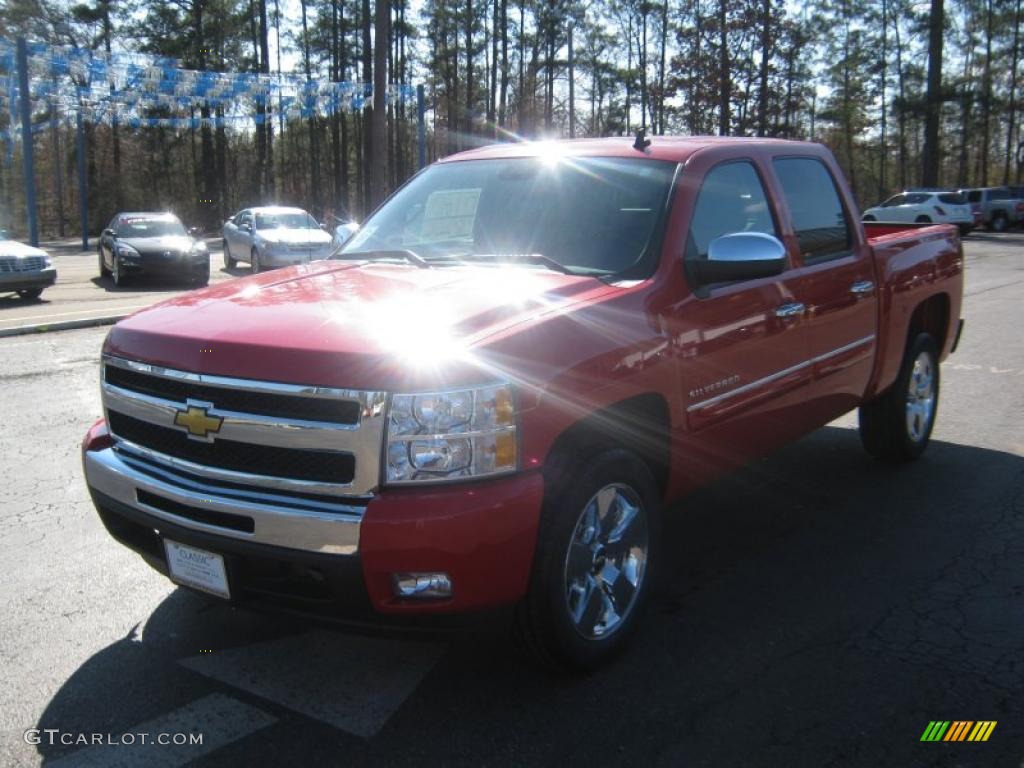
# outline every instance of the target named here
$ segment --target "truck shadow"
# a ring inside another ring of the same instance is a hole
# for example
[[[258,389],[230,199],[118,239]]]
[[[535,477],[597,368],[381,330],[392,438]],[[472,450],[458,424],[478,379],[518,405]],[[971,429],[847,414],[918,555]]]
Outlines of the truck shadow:
[[[360,738],[260,699],[248,699],[283,720],[260,738],[293,745],[307,735],[328,753],[375,765],[404,753],[444,762],[457,743],[459,755],[486,754],[494,762],[606,761],[609,753],[632,762],[820,765],[843,753],[859,765],[917,764],[917,741],[929,717],[1020,719],[1024,705],[1008,693],[1021,688],[1020,638],[1024,636],[1024,563],[1024,457],[973,446],[935,441],[920,462],[893,468],[865,457],[855,430],[830,426],[674,504],[666,526],[665,565],[649,613],[630,649],[611,666],[589,677],[565,677],[537,669],[500,628],[450,636],[441,659],[431,663],[413,694],[373,739]],[[35,727],[77,732],[121,733],[216,690],[245,695],[177,663],[211,649],[234,649],[320,631],[314,624],[229,609],[178,589],[132,632],[84,662],[50,701]],[[341,654],[330,661],[309,657],[326,680],[335,679],[346,662]],[[529,733],[530,753],[504,752],[498,746]],[[293,662],[260,667],[262,678],[289,675]],[[75,750],[46,744],[36,747],[44,760]],[[382,652],[398,663],[404,646],[391,643]],[[999,751],[1022,746],[1008,735]],[[226,764],[247,753],[227,749]],[[606,718],[610,701],[618,701],[612,721]],[[337,631],[341,646],[354,635]],[[593,733],[585,724],[604,723]]]

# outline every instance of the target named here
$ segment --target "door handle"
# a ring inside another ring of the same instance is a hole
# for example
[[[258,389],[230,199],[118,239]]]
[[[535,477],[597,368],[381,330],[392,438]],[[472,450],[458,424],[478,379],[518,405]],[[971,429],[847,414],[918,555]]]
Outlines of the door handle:
[[[802,316],[806,310],[804,303],[791,302],[780,306],[774,311],[777,318],[790,318]]]
[[[871,293],[874,289],[874,283],[869,280],[863,280],[854,283],[850,288],[850,293],[856,296],[863,296]]]

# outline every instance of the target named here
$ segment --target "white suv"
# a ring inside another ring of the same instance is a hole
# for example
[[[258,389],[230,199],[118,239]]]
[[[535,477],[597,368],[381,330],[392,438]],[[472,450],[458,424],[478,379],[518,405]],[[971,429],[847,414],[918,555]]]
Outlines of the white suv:
[[[893,196],[881,204],[865,210],[862,217],[863,221],[907,223],[946,223],[955,225],[959,228],[961,235],[966,235],[975,227],[975,221],[971,208],[964,196],[955,192],[939,191],[908,191]]]

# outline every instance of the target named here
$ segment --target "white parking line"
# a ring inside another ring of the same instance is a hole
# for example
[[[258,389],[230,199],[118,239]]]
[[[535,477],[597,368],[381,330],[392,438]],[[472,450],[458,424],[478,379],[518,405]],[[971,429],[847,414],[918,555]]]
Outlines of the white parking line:
[[[91,309],[84,309],[59,313],[54,313],[43,315],[32,315],[24,316],[14,319],[22,324],[37,324],[41,321],[53,318],[70,316],[71,315],[91,315],[104,316],[113,312],[122,313],[151,306],[151,304],[144,304],[124,306],[116,304],[106,305]]]
[[[439,659],[445,648],[443,644],[385,638],[368,638],[326,631],[315,632],[188,658],[178,662],[185,667],[361,737],[370,738],[379,731]]]
[[[133,734],[135,743],[91,746],[46,763],[55,768],[73,768],[99,766],[110,768],[145,765],[149,768],[177,768],[219,748],[253,733],[276,722],[275,718],[262,711],[223,694],[212,694],[162,716],[127,729],[123,734],[112,734],[112,740]],[[159,734],[202,734],[202,744],[155,744]],[[148,734],[150,743],[142,744],[139,734]]]

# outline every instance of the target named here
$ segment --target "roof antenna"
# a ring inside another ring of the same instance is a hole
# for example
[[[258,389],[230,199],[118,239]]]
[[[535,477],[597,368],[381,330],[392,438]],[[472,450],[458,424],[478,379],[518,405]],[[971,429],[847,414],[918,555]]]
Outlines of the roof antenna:
[[[645,138],[646,127],[641,127],[637,133],[632,148],[639,151],[643,151],[652,144],[650,139]]]

